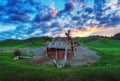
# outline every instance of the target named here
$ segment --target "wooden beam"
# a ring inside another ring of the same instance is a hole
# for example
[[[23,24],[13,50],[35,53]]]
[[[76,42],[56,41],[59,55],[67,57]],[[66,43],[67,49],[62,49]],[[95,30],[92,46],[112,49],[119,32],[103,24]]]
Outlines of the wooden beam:
[[[57,50],[56,48],[56,59],[58,59],[58,55]]]
[[[65,48],[65,52],[64,57],[65,63],[67,60],[67,45]]]
[[[46,49],[45,54],[48,58],[48,52],[47,54],[48,50],[47,45],[46,48],[44,49]]]

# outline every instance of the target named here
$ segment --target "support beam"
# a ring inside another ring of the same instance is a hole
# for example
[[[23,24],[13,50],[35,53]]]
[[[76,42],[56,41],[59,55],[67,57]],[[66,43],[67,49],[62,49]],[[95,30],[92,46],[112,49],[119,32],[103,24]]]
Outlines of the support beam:
[[[72,41],[73,49],[73,53],[75,57],[76,54],[76,49],[74,43],[74,41]]]
[[[67,45],[65,48],[65,52],[64,57],[65,63],[67,60]]]
[[[45,55],[48,57],[47,51],[48,53],[48,48],[46,46],[45,50],[46,48]]]
[[[58,55],[57,50],[56,48],[56,59],[58,59]]]

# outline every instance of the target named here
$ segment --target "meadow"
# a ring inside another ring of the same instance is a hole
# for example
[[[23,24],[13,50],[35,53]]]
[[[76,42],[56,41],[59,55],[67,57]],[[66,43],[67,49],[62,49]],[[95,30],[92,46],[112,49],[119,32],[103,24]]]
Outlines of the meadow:
[[[0,52],[0,81],[120,81],[120,40],[115,40],[110,38],[93,36],[91,37],[87,37],[81,38],[77,37],[76,39],[78,39],[81,43],[94,50],[96,50],[101,57],[100,58],[96,63],[89,65],[91,66],[73,67],[66,67],[58,69],[57,67],[53,66],[44,66],[42,65],[38,66],[30,64],[29,61],[31,59],[22,59],[17,61],[13,61],[13,52]],[[23,40],[8,40],[0,41],[0,50],[12,49],[28,47],[32,49],[40,47],[44,45],[46,43],[44,42],[50,41],[53,39],[49,37],[40,37],[38,38],[34,38]]]

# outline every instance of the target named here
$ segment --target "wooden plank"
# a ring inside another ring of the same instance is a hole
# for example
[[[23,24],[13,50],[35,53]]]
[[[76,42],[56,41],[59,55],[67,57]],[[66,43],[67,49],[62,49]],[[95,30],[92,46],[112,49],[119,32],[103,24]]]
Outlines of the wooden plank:
[[[47,50],[48,52],[48,48],[46,47],[45,55],[48,57]]]
[[[58,55],[57,50],[56,48],[56,59],[58,59]]]
[[[65,48],[65,52],[64,57],[65,63],[67,60],[67,45]]]

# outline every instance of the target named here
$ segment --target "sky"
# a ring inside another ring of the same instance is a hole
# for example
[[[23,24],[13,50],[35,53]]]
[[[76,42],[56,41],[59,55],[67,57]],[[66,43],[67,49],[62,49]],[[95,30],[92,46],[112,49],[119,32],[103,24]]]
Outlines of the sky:
[[[120,32],[120,0],[0,0],[0,40],[11,39],[25,39],[33,37],[48,36],[56,37],[57,36],[65,36],[65,34],[63,34],[69,30],[70,30],[73,37],[84,37],[94,35],[107,36],[109,37],[114,35],[115,34]]]

